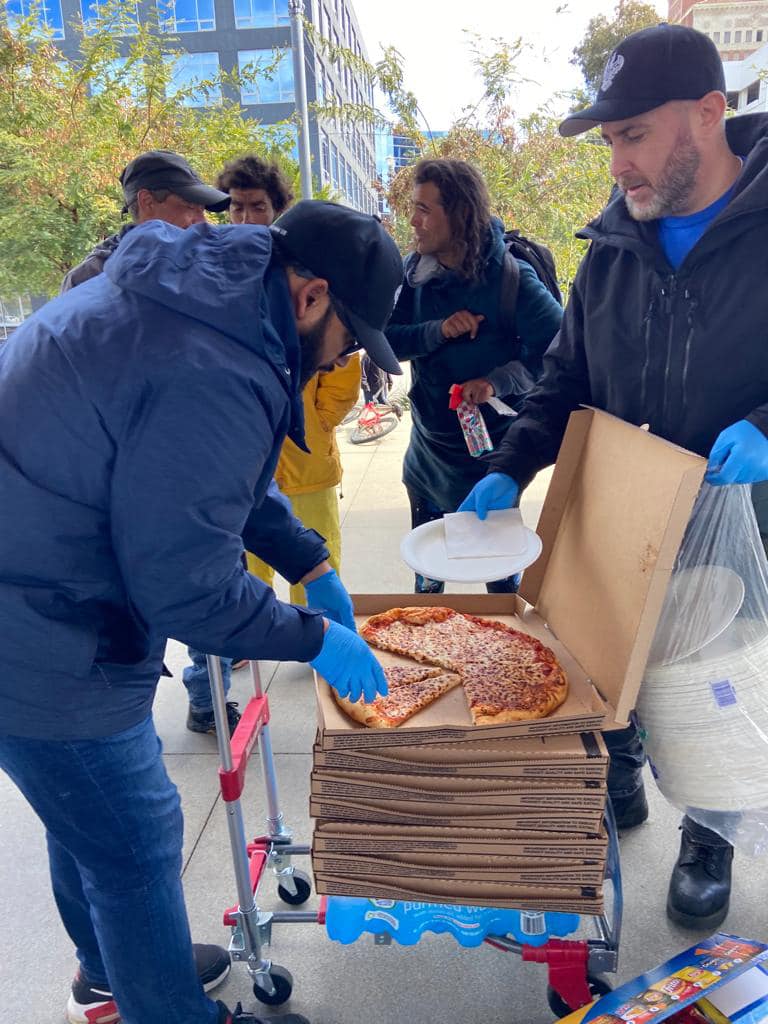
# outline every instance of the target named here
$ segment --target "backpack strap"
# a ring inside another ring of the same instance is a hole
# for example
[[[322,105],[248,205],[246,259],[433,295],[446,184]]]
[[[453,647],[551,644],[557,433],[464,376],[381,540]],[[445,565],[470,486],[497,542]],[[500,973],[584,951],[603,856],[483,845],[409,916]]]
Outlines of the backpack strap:
[[[500,284],[499,309],[499,325],[502,331],[511,336],[515,333],[516,310],[520,279],[520,271],[516,258],[505,248],[502,264],[502,270]]]

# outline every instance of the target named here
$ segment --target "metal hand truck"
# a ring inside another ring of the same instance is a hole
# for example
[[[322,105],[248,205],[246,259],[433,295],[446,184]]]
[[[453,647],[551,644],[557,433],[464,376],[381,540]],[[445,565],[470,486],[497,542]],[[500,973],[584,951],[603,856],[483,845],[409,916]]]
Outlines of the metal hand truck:
[[[256,898],[263,875],[270,868],[278,879],[278,894],[285,903],[299,907],[311,894],[311,881],[307,874],[294,868],[290,857],[310,854],[309,846],[294,845],[280,809],[269,723],[268,697],[263,691],[258,662],[250,662],[254,695],[248,702],[230,741],[224,686],[220,658],[208,654],[207,659],[220,761],[219,774],[221,792],[226,808],[238,903],[224,912],[223,923],[232,929],[229,951],[233,961],[244,962],[252,981],[254,997],[266,1005],[280,1005],[291,997],[294,979],[289,971],[264,957],[262,947],[270,944],[273,923],[318,923],[318,911],[290,911],[266,912],[259,909]],[[247,762],[257,743],[260,749],[267,804],[267,833],[247,842],[240,800],[244,787]]]
[[[262,688],[258,662],[249,662],[255,696],[250,699],[230,740],[220,658],[209,655],[207,659],[220,761],[219,774],[222,797],[226,808],[238,903],[224,912],[223,923],[232,929],[229,951],[233,961],[244,963],[252,980],[254,997],[266,1005],[281,1005],[291,997],[294,982],[290,971],[263,957],[263,947],[270,944],[272,924],[293,923],[324,924],[328,897],[322,896],[317,911],[290,910],[266,912],[258,908],[257,895],[264,874],[270,868],[278,880],[278,895],[287,905],[300,906],[308,900],[312,888],[310,876],[294,867],[290,857],[310,855],[310,846],[295,845],[281,813],[270,732],[268,699]],[[597,936],[579,940],[551,939],[539,946],[513,940],[507,936],[488,936],[484,942],[497,949],[518,954],[524,961],[548,964],[548,1003],[556,1017],[564,1017],[612,988],[602,975],[617,971],[623,904],[617,832],[609,801],[606,812],[606,826],[609,839],[606,878],[612,889],[611,913],[593,919]],[[241,803],[248,759],[259,743],[267,804],[267,832],[249,842],[245,834]],[[533,936],[543,934],[545,917],[542,913],[520,912],[523,932]],[[392,943],[392,936],[386,933],[373,936],[377,945]]]

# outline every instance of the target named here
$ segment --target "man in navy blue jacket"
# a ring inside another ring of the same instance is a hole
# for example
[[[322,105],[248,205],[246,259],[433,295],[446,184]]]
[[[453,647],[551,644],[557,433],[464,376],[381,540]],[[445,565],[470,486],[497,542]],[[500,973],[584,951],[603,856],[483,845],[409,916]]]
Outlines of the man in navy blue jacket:
[[[375,218],[329,203],[302,202],[271,228],[197,225],[185,230],[153,220],[126,234],[100,275],[47,304],[0,351],[0,766],[15,782],[46,826],[53,890],[65,927],[76,946],[80,966],[68,1007],[69,1021],[122,1021],[126,1024],[227,1024],[256,1018],[207,999],[197,973],[181,888],[182,819],[177,792],[165,773],[150,711],[168,636],[207,651],[245,658],[308,661],[343,695],[372,697],[387,690],[380,667],[355,631],[350,598],[329,565],[322,537],[300,525],[271,480],[285,436],[303,446],[301,386],[319,369],[342,363],[361,345],[390,373],[399,367],[382,333],[403,271],[397,248]],[[305,583],[309,608],[286,605],[242,566],[243,545],[271,562],[288,581]]]

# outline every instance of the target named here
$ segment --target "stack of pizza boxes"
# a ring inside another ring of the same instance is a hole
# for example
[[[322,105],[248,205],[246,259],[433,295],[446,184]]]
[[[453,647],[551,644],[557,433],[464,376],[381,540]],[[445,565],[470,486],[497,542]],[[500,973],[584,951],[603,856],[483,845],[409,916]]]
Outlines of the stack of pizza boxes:
[[[354,599],[360,621],[398,606],[442,606],[507,624],[542,641],[554,654],[569,681],[566,700],[544,717],[485,725],[473,725],[463,688],[452,689],[396,728],[370,728],[352,719],[337,703],[324,680],[317,678],[319,718],[311,785],[310,814],[315,818],[313,865],[318,893],[593,914],[601,913],[608,838],[604,816],[608,757],[600,732],[606,723],[625,724],[634,705],[674,561],[705,469],[703,460],[594,409],[573,414],[537,528],[544,544],[541,558],[524,575],[520,595],[363,595]],[[415,664],[400,656],[376,649],[383,666]]]

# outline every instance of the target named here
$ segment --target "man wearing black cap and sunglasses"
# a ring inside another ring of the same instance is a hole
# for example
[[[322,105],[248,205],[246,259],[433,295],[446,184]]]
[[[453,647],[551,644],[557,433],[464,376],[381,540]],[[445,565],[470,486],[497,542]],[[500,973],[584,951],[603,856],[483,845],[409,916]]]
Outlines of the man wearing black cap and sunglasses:
[[[382,669],[354,627],[351,600],[329,563],[323,538],[297,521],[271,479],[284,439],[304,446],[301,385],[320,369],[342,364],[361,345],[390,373],[400,369],[383,333],[403,272],[397,246],[376,218],[331,203],[304,201],[286,212],[272,231],[264,227],[195,225],[187,230],[153,220],[127,233],[99,275],[47,304],[18,330],[0,353],[0,708],[0,766],[20,789],[46,827],[53,890],[80,964],[66,1012],[74,1024],[95,1020],[140,1024],[256,1024],[258,1017],[207,998],[190,937],[181,885],[182,820],[178,795],[166,773],[150,712],[168,636],[200,649],[241,658],[309,662],[342,695],[370,700],[387,689]],[[305,585],[309,608],[287,605],[242,566],[244,546],[269,562],[288,580]],[[305,1017],[269,1017],[272,1024],[306,1024]]]
[[[85,260],[66,275],[61,288],[62,293],[102,272],[106,261],[115,250],[123,237],[134,225],[155,219],[184,228],[205,220],[205,211],[221,212],[227,209],[231,202],[229,194],[203,183],[183,157],[173,151],[153,150],[139,155],[124,168],[119,178],[125,200],[122,212],[131,214],[132,223],[124,225],[120,231],[98,244]]]
[[[537,471],[555,460],[570,413],[582,403],[599,407],[709,458],[706,480],[711,484],[751,483],[764,544],[768,528],[764,497],[768,473],[768,346],[765,342],[765,256],[768,225],[768,115],[754,114],[727,119],[723,65],[711,39],[690,27],[663,24],[631,34],[617,46],[607,62],[595,104],[564,119],[560,133],[571,137],[599,125],[604,142],[611,148],[611,172],[617,186],[603,212],[578,235],[592,242],[577,274],[560,333],[545,358],[545,373],[490,461],[491,471],[470,493],[462,506],[484,518],[489,509],[509,507]],[[733,849],[723,838],[686,816],[683,821],[681,851],[670,882],[666,912],[677,924],[712,931],[728,913]],[[609,789],[620,828],[639,824],[648,816],[641,770],[644,755],[633,728],[605,734],[611,753]]]

